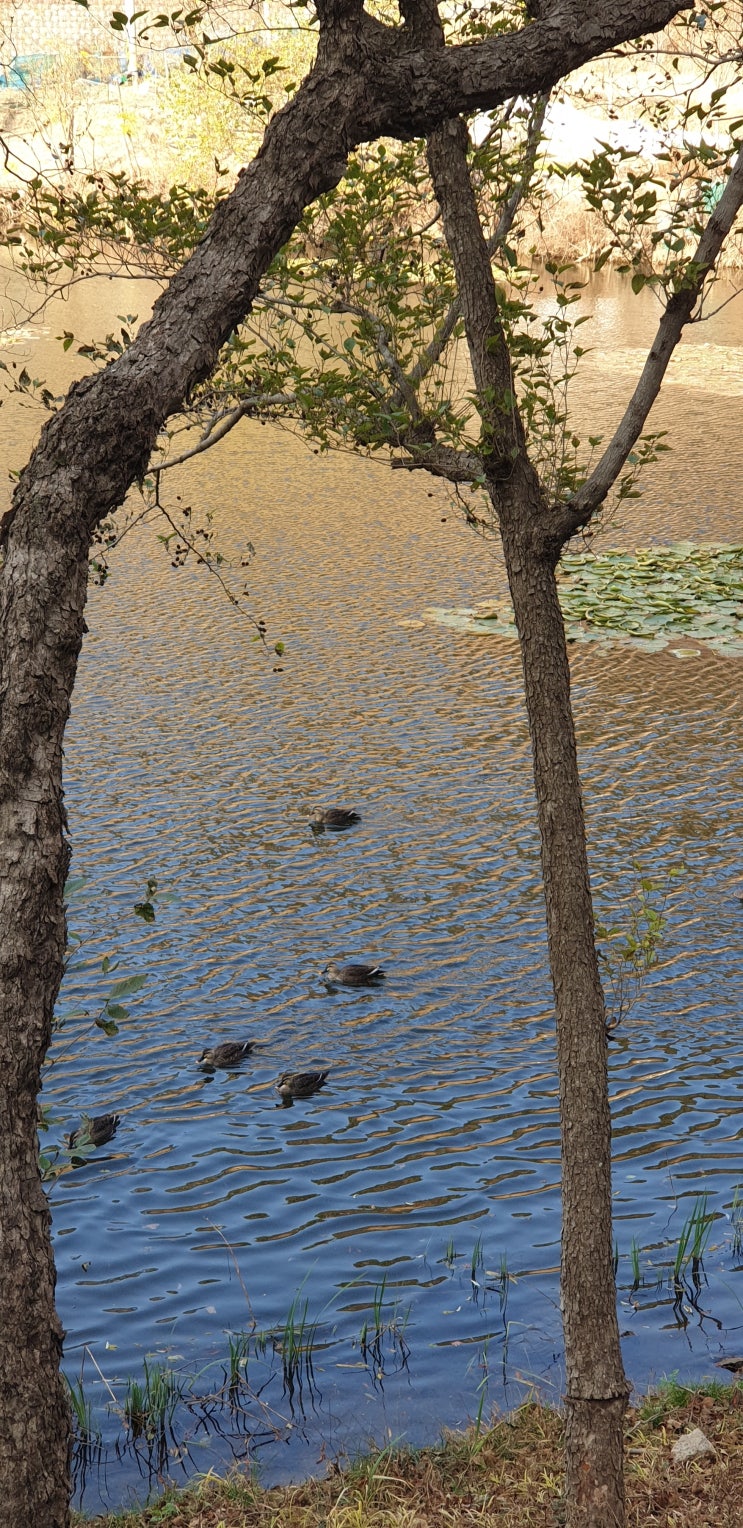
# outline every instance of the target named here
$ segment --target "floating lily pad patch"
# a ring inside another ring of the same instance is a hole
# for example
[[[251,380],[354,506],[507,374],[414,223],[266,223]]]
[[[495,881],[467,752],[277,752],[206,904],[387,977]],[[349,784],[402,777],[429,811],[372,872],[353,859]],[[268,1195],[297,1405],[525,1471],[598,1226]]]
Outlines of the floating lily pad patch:
[[[617,642],[649,651],[668,649],[680,657],[695,656],[694,642],[728,654],[743,654],[743,545],[701,545],[684,541],[667,547],[566,554],[560,562],[559,595],[569,642]],[[451,628],[471,632],[485,632],[513,639],[516,634],[511,604],[506,599],[481,602],[471,609],[430,608],[427,617]]]

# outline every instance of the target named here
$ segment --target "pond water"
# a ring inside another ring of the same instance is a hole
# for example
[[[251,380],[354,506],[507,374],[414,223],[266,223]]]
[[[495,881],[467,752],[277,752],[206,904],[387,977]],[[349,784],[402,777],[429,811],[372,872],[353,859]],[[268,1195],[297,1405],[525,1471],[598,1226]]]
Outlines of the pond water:
[[[103,589],[94,589],[66,749],[66,789],[78,892],[69,919],[82,944],[65,985],[64,1003],[87,1010],[60,1032],[43,1094],[56,1120],[45,1147],[87,1113],[120,1113],[116,1139],[50,1185],[68,1374],[82,1377],[103,1437],[78,1471],[86,1508],[140,1498],[159,1480],[255,1456],[266,1481],[309,1473],[323,1459],[372,1439],[424,1441],[534,1387],[557,1400],[562,1382],[558,1289],[560,1171],[554,1041],[527,734],[516,645],[422,623],[426,607],[469,605],[503,587],[497,554],[465,528],[442,486],[349,457],[318,458],[287,434],[245,423],[217,453],[197,459],[167,490],[213,516],[220,548],[237,561],[247,540],[256,546],[246,605],[269,624],[269,656],[211,578],[191,566],[175,571],[154,527],[131,531]],[[616,922],[628,918],[637,864],[660,885],[683,863],[667,902],[668,929],[657,968],[611,1047],[616,1235],[625,1363],[636,1387],[673,1371],[695,1380],[743,1342],[743,1276],[739,1214],[743,989],[741,660],[705,652],[691,659],[594,646],[573,651],[574,693],[598,912]],[[607,546],[680,540],[741,541],[743,310],[735,303],[694,333],[656,415],[675,450],[647,474],[644,495],[605,536]],[[654,300],[607,277],[592,289],[594,351],[575,399],[578,419],[594,432],[616,419],[655,317]],[[158,1435],[131,1440],[120,1419],[129,1377],[142,1378],[144,1362],[174,1369],[190,1389]],[[51,337],[143,303],[137,292],[84,294],[13,349],[41,375],[61,376]],[[675,1302],[669,1278],[683,1224],[703,1193],[713,1217],[700,1280]],[[115,976],[147,975],[114,1039],[90,1026],[115,977],[100,972],[104,955],[119,961]],[[327,993],[319,974],[330,956],[379,960],[388,974],[383,989]],[[204,1076],[195,1063],[205,1044],[249,1037],[261,1043],[240,1071]],[[276,1107],[280,1071],[329,1066],[326,1089],[289,1109]],[[354,805],[362,821],[349,833],[312,836],[307,815],[315,803]],[[13,467],[22,463],[33,419],[4,409],[0,420]],[[154,924],[133,916],[149,875],[159,882]]]

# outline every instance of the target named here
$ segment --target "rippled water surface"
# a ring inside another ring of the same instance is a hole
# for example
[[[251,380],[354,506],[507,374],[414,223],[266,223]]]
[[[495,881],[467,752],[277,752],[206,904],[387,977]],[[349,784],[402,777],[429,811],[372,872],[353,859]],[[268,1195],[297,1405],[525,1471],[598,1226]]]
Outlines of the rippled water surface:
[[[74,873],[87,879],[70,912],[81,946],[64,995],[94,1016],[113,981],[99,970],[104,954],[120,960],[117,975],[148,974],[113,1040],[79,1017],[64,1027],[45,1089],[59,1139],[84,1111],[121,1113],[116,1140],[51,1187],[69,1372],[83,1372],[108,1442],[121,1433],[99,1370],[121,1405],[127,1377],[158,1361],[198,1378],[199,1394],[220,1391],[230,1332],[272,1333],[252,1347],[240,1408],[180,1412],[170,1470],[204,1469],[258,1450],[266,1479],[310,1470],[321,1453],[392,1435],[420,1441],[477,1413],[480,1403],[513,1403],[530,1382],[556,1397],[562,1384],[557,1282],[560,1172],[553,1030],[527,736],[516,647],[422,624],[426,606],[472,604],[503,585],[495,552],[468,532],[440,485],[343,456],[319,459],[285,433],[245,423],[219,452],[196,460],[167,491],[214,515],[219,547],[237,560],[247,540],[255,544],[247,605],[269,624],[269,657],[213,580],[190,566],[175,572],[154,528],[133,530],[115,559],[109,584],[91,593],[86,640],[65,751]],[[656,880],[685,864],[668,904],[669,930],[657,970],[611,1049],[621,1321],[628,1374],[638,1386],[672,1370],[694,1378],[741,1341],[743,1294],[734,1202],[740,1169],[743,974],[741,970],[741,661],[707,654],[690,659],[592,647],[574,653],[574,693],[599,913],[626,918],[636,862]],[[742,314],[734,304],[693,335],[656,414],[674,444],[607,545],[695,538],[743,541]],[[604,428],[616,417],[655,316],[651,298],[631,299],[609,280],[595,289],[593,347],[576,409],[587,428]],[[684,1219],[702,1192],[715,1216],[698,1300],[674,1307],[666,1276]],[[145,1444],[138,1456],[109,1454],[89,1471],[87,1502],[125,1499],[150,1484]],[[389,976],[380,990],[327,993],[319,973],[330,956],[380,960]],[[195,1064],[204,1044],[247,1036],[261,1043],[241,1071],[205,1076]],[[290,1109],[276,1108],[279,1071],[329,1066],[326,1090]],[[286,1318],[298,1290],[295,1318],[318,1322],[313,1358],[285,1376]],[[355,805],[363,821],[349,833],[312,836],[307,813],[316,802]],[[132,915],[149,875],[163,893],[152,926]],[[16,346],[40,371],[55,365],[45,336]],[[633,1241],[645,1282],[633,1292]],[[21,463],[23,418],[10,444]]]

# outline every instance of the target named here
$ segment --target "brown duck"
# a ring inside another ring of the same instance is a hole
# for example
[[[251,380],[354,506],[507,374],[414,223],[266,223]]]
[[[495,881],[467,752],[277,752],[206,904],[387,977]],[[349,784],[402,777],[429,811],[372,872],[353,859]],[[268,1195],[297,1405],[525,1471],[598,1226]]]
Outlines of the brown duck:
[[[331,959],[323,969],[322,975],[328,985],[340,985],[357,987],[375,985],[385,979],[385,973],[380,966],[359,962],[341,964]]]
[[[107,1144],[113,1137],[120,1122],[120,1116],[116,1114],[106,1114],[101,1116],[91,1117],[83,1115],[81,1125],[68,1136],[68,1143],[70,1148],[97,1147]]]
[[[323,1087],[329,1074],[329,1069],[303,1072],[284,1072],[277,1081],[276,1087],[285,1102],[290,1102],[295,1098],[305,1098],[311,1096]]]
[[[241,1042],[223,1042],[211,1048],[206,1048],[202,1051],[197,1064],[205,1069],[213,1070],[218,1069],[224,1069],[229,1070],[238,1067],[254,1048],[256,1042],[249,1040]]]
[[[337,807],[315,809],[310,819],[310,825],[314,832],[323,832],[326,828],[334,831],[345,830],[360,821],[360,815],[354,810]]]

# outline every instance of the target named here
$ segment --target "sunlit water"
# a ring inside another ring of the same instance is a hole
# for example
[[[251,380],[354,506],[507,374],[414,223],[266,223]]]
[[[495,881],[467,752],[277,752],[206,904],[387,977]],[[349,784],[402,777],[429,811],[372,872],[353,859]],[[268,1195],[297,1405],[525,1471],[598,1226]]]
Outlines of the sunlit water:
[[[267,655],[213,580],[191,565],[176,572],[153,527],[130,533],[107,586],[91,593],[86,640],[66,744],[66,787],[76,874],[87,879],[71,910],[71,929],[84,941],[65,985],[65,1001],[89,1012],[64,1026],[45,1088],[58,1141],[83,1112],[122,1114],[116,1140],[50,1188],[69,1374],[83,1373],[107,1446],[87,1470],[86,1506],[142,1495],[167,1468],[176,1478],[255,1453],[266,1480],[310,1471],[319,1459],[372,1438],[423,1441],[493,1405],[513,1405],[530,1385],[557,1399],[562,1380],[558,1301],[559,1161],[554,1042],[527,734],[516,646],[421,624],[426,606],[471,604],[503,586],[495,552],[465,529],[440,484],[345,457],[320,458],[282,432],[249,425],[166,487],[214,514],[218,546],[237,560],[248,539],[256,546],[246,606],[269,624]],[[620,1316],[628,1374],[639,1387],[670,1371],[695,1379],[740,1345],[743,1303],[733,1204],[739,1180],[743,1049],[740,661],[707,653],[692,659],[594,647],[573,653],[574,693],[599,914],[626,919],[637,864],[659,884],[679,865],[660,964],[610,1049]],[[741,541],[743,321],[735,305],[697,333],[657,413],[674,446],[607,545],[680,538]],[[596,287],[593,354],[576,405],[587,431],[616,418],[656,312],[609,280]],[[163,1453],[114,1449],[126,1437],[115,1409],[145,1360],[175,1367],[200,1397],[221,1392],[209,1411],[179,1408]],[[668,1277],[683,1222],[703,1192],[714,1217],[698,1299],[674,1304]],[[99,970],[104,954],[118,960],[117,976],[148,975],[115,1039],[90,1027],[115,978]],[[389,975],[381,990],[327,993],[319,973],[330,956],[380,960]],[[195,1065],[204,1044],[247,1036],[261,1044],[241,1071],[207,1078]],[[318,1321],[312,1362],[283,1375],[281,1329],[298,1291],[295,1320]],[[330,1066],[326,1090],[290,1109],[276,1108],[279,1071]],[[224,1372],[230,1332],[274,1333],[250,1348],[246,1382],[230,1415]],[[317,802],[355,805],[363,820],[352,832],[313,837],[306,819]],[[13,349],[41,375],[60,365],[45,334]],[[21,465],[30,419],[2,412],[12,465]],[[148,875],[159,881],[154,925],[133,916]],[[80,306],[47,320],[47,336],[95,320]],[[645,1284],[632,1292],[634,1240]],[[113,312],[143,299],[118,293]]]

